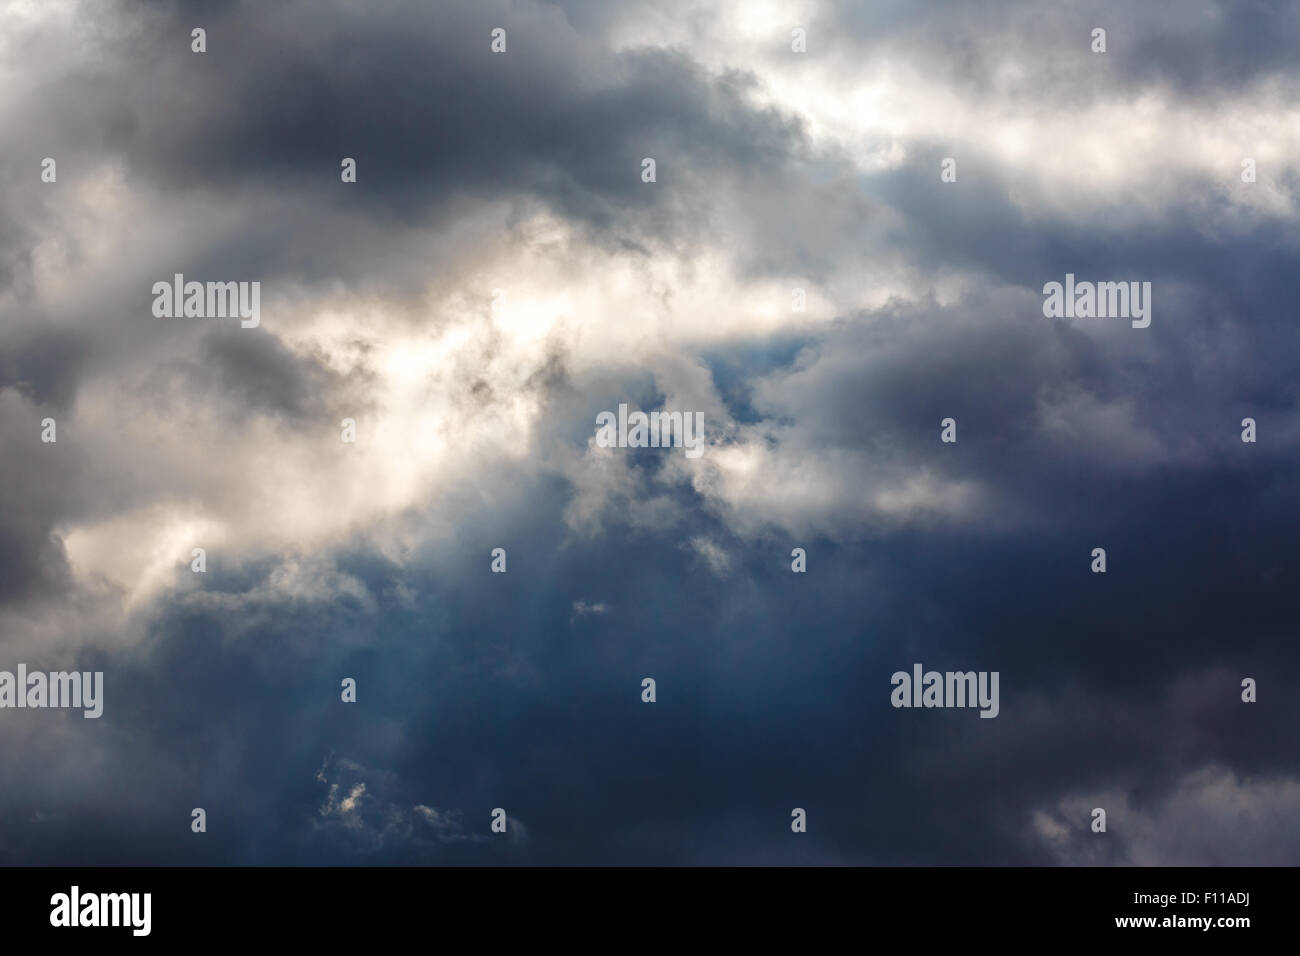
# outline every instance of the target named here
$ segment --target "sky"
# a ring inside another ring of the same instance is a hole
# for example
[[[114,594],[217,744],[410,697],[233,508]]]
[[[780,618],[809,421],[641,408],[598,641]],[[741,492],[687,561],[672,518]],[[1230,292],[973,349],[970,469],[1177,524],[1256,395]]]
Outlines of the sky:
[[[1299,645],[1300,353],[1293,288],[1300,252],[1300,3],[1260,0],[1167,4],[800,0],[210,0],[0,1],[0,670],[102,672],[104,709],[0,708],[0,863],[219,865],[1280,865],[1300,863]],[[892,675],[914,667],[1000,675],[997,717],[958,707],[894,707]],[[1120,318],[1048,317],[1045,284],[1149,281],[1150,326]],[[703,449],[607,447],[596,422],[620,407],[701,414]],[[153,286],[186,281],[259,283],[260,319],[157,315]]]

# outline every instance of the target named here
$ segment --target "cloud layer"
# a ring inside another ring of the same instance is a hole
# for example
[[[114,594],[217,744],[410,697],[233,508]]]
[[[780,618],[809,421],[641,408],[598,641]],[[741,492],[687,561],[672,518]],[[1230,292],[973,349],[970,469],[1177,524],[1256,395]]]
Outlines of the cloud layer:
[[[34,3],[0,0],[0,469],[0,665],[104,671],[105,714],[0,710],[11,781],[0,798],[0,860],[11,863],[1295,863],[1298,807],[1295,507],[1300,500],[1293,275],[1300,250],[1295,4],[1194,4],[1173,16],[1124,4],[637,2]],[[1001,715],[891,708],[889,675],[918,661],[937,670],[999,670]],[[1153,324],[1044,318],[1042,286],[1065,278],[1153,283]],[[153,317],[151,285],[179,273],[200,281],[260,281],[262,323]],[[706,453],[598,446],[594,417],[619,406],[703,412]],[[1108,807],[1108,833],[1089,831],[1094,806]],[[207,809],[208,833],[190,833],[191,808]],[[1092,548],[1107,549],[1107,574],[1089,573]],[[808,810],[808,833],[790,833],[793,807]],[[1242,678],[1258,680],[1258,703],[1240,701]],[[489,829],[495,807],[511,820],[504,838]]]

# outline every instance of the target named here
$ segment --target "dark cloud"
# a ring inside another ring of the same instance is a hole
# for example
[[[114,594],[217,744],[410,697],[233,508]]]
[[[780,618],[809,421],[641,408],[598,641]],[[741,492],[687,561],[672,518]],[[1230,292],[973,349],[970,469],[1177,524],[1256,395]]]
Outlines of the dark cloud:
[[[960,189],[937,182],[948,142],[909,134],[904,161],[873,164],[810,119],[823,106],[774,89],[788,24],[745,54],[705,5],[673,10],[693,42],[659,42],[652,7],[573,1],[535,4],[149,3],[86,8],[85,26],[23,19],[4,53],[26,77],[20,96],[3,101],[8,189],[0,209],[1,667],[59,663],[106,672],[105,714],[2,712],[12,784],[0,798],[0,859],[7,863],[487,863],[998,864],[1286,862],[1300,852],[1295,829],[1268,824],[1296,807],[1296,555],[1297,454],[1293,175],[1282,170],[1269,211],[1242,205],[1205,171],[1169,164],[1169,180],[1120,182],[1151,206],[1143,219],[1086,199],[1095,168],[1044,192],[990,143],[962,143]],[[1129,6],[825,4],[812,21],[810,58],[910,57],[937,82],[1053,116],[1075,104],[1118,102],[1151,84],[1207,109],[1275,72],[1290,86],[1291,8],[1265,2],[1178,23]],[[599,410],[690,401],[708,408],[709,450],[694,466],[676,451],[588,448]],[[202,280],[263,280],[262,328],[152,317],[148,288],[178,271]],[[1045,319],[1040,288],[1065,275],[1153,282],[1153,325]],[[889,675],[918,661],[935,670],[999,670],[1001,714],[891,708]],[[1089,843],[1088,810],[1113,807],[1106,847]],[[1091,25],[1111,31],[1104,65],[1084,55]],[[496,284],[521,288],[513,316],[492,311]],[[785,317],[797,282],[814,296],[808,317]],[[58,187],[34,179],[46,152],[60,155]],[[361,422],[355,446],[334,445],[341,417]],[[996,73],[1011,44],[1025,68],[1013,81]],[[341,157],[358,158],[357,186],[338,182]],[[492,27],[508,29],[508,55],[489,54]],[[207,55],[189,53],[189,29],[208,29]],[[39,441],[45,414],[59,418],[59,443]],[[957,445],[938,442],[940,419],[958,420]],[[1259,420],[1259,443],[1238,440],[1244,416]],[[640,182],[641,157],[658,159],[658,183]],[[488,829],[496,806],[513,822],[504,838]],[[1259,703],[1240,702],[1244,676],[1259,680]],[[792,808],[808,810],[808,834],[790,833]],[[209,552],[205,575],[187,566],[199,541]],[[208,833],[190,833],[191,808],[207,810]],[[508,574],[490,572],[493,548],[508,549]],[[793,547],[807,549],[808,573],[790,573]],[[1108,574],[1088,570],[1096,546],[1107,548]],[[342,678],[357,680],[357,703],[340,700]],[[642,678],[657,680],[657,702],[641,702]]]
[[[1008,81],[996,68],[1008,60],[1032,67],[1012,88],[1033,103],[1046,96],[1061,105],[1081,106],[1121,89],[1134,92],[1145,87],[1163,87],[1190,99],[1208,99],[1241,91],[1262,80],[1277,80],[1292,88],[1296,81],[1290,54],[1300,33],[1300,14],[1288,0],[1255,0],[1242,4],[1213,0],[1194,3],[1175,14],[1114,0],[1100,3],[1073,0],[1048,7],[1007,0],[973,6],[953,0],[918,7],[903,0],[867,5],[837,0],[820,6],[810,29],[810,54],[829,48],[835,56],[862,58],[885,54],[917,60],[954,83],[986,92]],[[1107,47],[1104,59],[1091,51],[1093,29],[1106,29]]]

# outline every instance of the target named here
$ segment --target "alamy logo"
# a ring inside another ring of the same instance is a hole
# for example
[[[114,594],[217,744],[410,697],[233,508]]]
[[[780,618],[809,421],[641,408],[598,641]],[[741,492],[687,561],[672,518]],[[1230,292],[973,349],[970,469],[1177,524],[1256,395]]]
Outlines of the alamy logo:
[[[891,703],[894,708],[913,707],[981,707],[980,718],[996,718],[999,712],[999,672],[923,672],[922,664],[915,663],[912,674],[901,671],[892,674],[891,681],[895,688],[891,694]]]
[[[242,328],[256,328],[260,323],[260,282],[185,282],[182,273],[174,274],[173,282],[161,281],[154,283],[151,290],[155,297],[152,309],[155,318],[215,318],[240,317]]]
[[[1044,301],[1043,313],[1048,318],[1131,318],[1133,328],[1146,328],[1151,324],[1152,286],[1151,281],[1113,282],[1094,283],[1089,281],[1076,283],[1074,273],[1067,273],[1065,283],[1049,282],[1043,286]]]
[[[82,895],[78,886],[73,885],[68,893],[56,893],[51,898],[50,924],[55,927],[132,927],[134,936],[149,936],[151,929],[151,893],[90,893]]]
[[[84,708],[84,718],[97,718],[102,715],[103,705],[103,672],[28,672],[25,664],[19,664],[16,676],[10,671],[0,671],[0,708]]]
[[[703,412],[652,412],[648,414],[638,411],[628,414],[626,402],[618,406],[617,419],[613,412],[603,411],[596,415],[596,442],[599,447],[684,447],[686,458],[696,459],[703,454]]]

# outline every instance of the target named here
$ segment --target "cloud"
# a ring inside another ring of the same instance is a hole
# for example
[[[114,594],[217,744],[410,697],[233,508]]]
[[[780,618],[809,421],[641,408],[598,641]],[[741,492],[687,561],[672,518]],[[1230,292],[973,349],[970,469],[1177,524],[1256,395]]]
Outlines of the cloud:
[[[602,602],[597,602],[589,603],[583,599],[579,599],[574,602],[572,607],[573,615],[571,620],[588,616],[597,616],[607,614],[610,609],[608,605]]]
[[[1180,21],[1129,5],[675,2],[384,3],[0,3],[0,478],[0,637],[10,664],[105,670],[105,716],[90,722],[23,710],[0,723],[14,782],[0,801],[0,828],[7,863],[1038,863],[1279,860],[1297,841],[1279,820],[1296,804],[1295,705],[1275,689],[1296,685],[1297,360],[1291,276],[1297,249],[1295,9],[1266,1],[1238,11],[1207,0]],[[913,663],[1002,673],[998,720],[892,710],[888,675]],[[1153,282],[1152,326],[1045,319],[1041,288],[1065,276]],[[261,326],[152,316],[151,284],[180,272],[193,280],[262,282]],[[595,416],[619,405],[702,413],[704,453],[597,447]],[[176,841],[193,806],[205,807],[216,839]],[[1113,809],[1104,842],[1079,827],[1096,800]],[[792,806],[809,809],[808,839],[788,839]],[[196,8],[208,30],[208,54],[189,51]],[[1104,20],[1109,52],[1089,52],[1089,30]],[[510,839],[489,832],[494,807],[508,810]],[[1243,675],[1259,678],[1258,704],[1238,700]],[[504,23],[509,52],[491,54],[488,30]],[[794,24],[808,29],[807,54],[789,49]],[[645,675],[659,682],[653,708],[638,697]],[[1096,546],[1108,549],[1107,574],[1088,571]],[[1245,416],[1258,420],[1259,442],[1240,442]],[[792,548],[806,549],[807,574],[790,572]],[[357,159],[357,183],[340,181],[342,158]],[[39,179],[44,157],[58,159],[57,183]],[[943,158],[957,159],[957,182],[939,180]],[[508,549],[508,573],[491,572],[496,547]]]
[[[1300,837],[1291,811],[1300,797],[1300,782],[1293,778],[1245,780],[1225,767],[1210,765],[1186,774],[1169,792],[1135,805],[1133,794],[1117,791],[1064,798],[1054,810],[1036,810],[1031,823],[1032,836],[1046,845],[1059,862],[1066,865],[1207,866],[1289,865]],[[1107,809],[1107,831],[1103,835],[1090,832],[1092,806]]]

